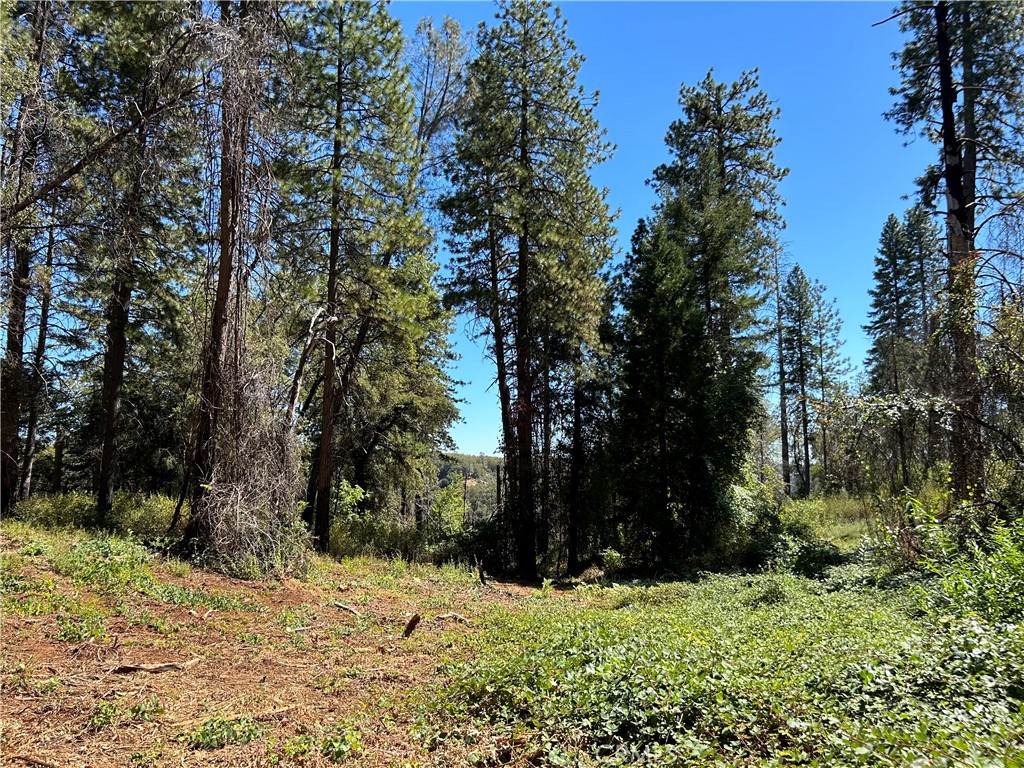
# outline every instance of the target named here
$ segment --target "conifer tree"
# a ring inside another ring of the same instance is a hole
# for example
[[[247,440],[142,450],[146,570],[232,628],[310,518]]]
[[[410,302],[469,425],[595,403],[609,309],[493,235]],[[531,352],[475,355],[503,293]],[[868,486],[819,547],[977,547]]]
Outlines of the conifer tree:
[[[477,41],[478,57],[469,68],[471,103],[460,130],[450,174],[453,191],[441,204],[451,221],[452,247],[456,256],[452,298],[487,325],[488,347],[496,363],[502,418],[502,441],[509,481],[504,510],[516,541],[516,567],[521,577],[532,578],[536,572],[537,534],[537,488],[535,428],[542,411],[537,396],[550,370],[551,358],[543,356],[542,338],[557,338],[567,350],[595,344],[603,293],[599,271],[610,253],[610,219],[602,192],[589,181],[589,170],[610,154],[592,114],[596,96],[589,96],[575,83],[582,59],[569,39],[560,12],[548,3],[502,2],[496,27],[480,29]]]
[[[956,497],[962,500],[985,495],[985,447],[982,440],[983,383],[978,360],[977,278],[984,260],[978,259],[986,225],[1016,207],[1019,201],[1012,190],[1019,189],[1024,167],[1024,9],[1016,2],[968,3],[939,0],[933,3],[904,2],[899,9],[900,26],[909,37],[896,62],[903,81],[894,91],[897,101],[889,116],[905,134],[917,130],[940,147],[938,162],[927,170],[920,180],[923,201],[931,205],[938,193],[945,196],[947,272],[944,320],[951,356],[949,395],[956,407],[951,434],[952,485]]]
[[[407,449],[390,454],[409,474],[413,460],[418,460],[454,416],[446,390],[447,322],[432,284],[434,267],[426,255],[431,237],[417,209],[422,191],[417,181],[425,150],[417,141],[417,125],[408,70],[402,65],[403,43],[398,22],[389,15],[384,3],[352,2],[302,8],[296,23],[302,34],[301,77],[304,81],[291,107],[297,114],[299,132],[314,161],[301,171],[307,175],[304,218],[319,218],[325,238],[311,242],[312,250],[326,249],[325,258],[313,258],[312,270],[319,275],[323,310],[321,396],[306,513],[320,551],[329,549],[331,496],[341,456],[355,483],[367,489],[382,443]],[[385,496],[375,487],[370,497],[376,504]],[[412,438],[421,425],[422,445]],[[430,128],[423,128],[422,142],[429,141]],[[437,397],[437,412],[425,403]],[[426,416],[429,411],[439,416],[439,424]]]
[[[800,446],[801,450],[795,451],[796,469],[801,481],[797,495],[805,497],[811,493],[811,390],[816,359],[813,323],[815,318],[815,298],[812,287],[800,267],[796,266],[789,272],[782,295],[783,337],[783,352],[787,377],[787,399],[792,403],[797,429],[792,432],[794,445]]]
[[[820,467],[824,485],[828,483],[828,442],[825,412],[848,369],[840,353],[840,323],[833,304],[826,299],[824,285],[809,281],[801,268],[797,265],[788,274],[782,297],[782,341],[787,398],[796,428],[792,433],[793,444],[800,449],[794,452],[797,473],[800,478],[799,495],[807,497],[813,491],[814,465]]]
[[[655,170],[654,180],[661,200],[649,222],[640,222],[625,270],[628,280],[623,293],[625,347],[619,413],[622,450],[630,452],[623,492],[634,518],[630,521],[642,558],[658,561],[711,549],[730,518],[729,489],[741,471],[747,448],[747,435],[760,403],[757,375],[761,359],[755,328],[761,274],[770,254],[775,252],[781,219],[777,185],[787,172],[774,164],[773,151],[778,141],[771,124],[778,113],[749,72],[732,84],[717,83],[710,74],[698,86],[681,88],[682,118],[673,123],[666,138],[674,160]]]

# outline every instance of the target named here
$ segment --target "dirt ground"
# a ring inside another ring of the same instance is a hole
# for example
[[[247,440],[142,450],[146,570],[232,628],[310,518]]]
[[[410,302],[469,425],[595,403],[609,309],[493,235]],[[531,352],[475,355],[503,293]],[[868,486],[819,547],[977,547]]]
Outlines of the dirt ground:
[[[382,561],[353,565],[322,563],[315,581],[248,582],[190,568],[181,576],[153,567],[160,581],[242,601],[242,608],[220,609],[174,605],[136,593],[110,594],[77,584],[49,568],[45,557],[14,559],[10,572],[106,615],[104,636],[74,643],[61,638],[61,613],[37,613],[29,602],[12,602],[2,619],[0,714],[2,765],[58,768],[116,766],[316,766],[340,763],[364,766],[452,766],[472,763],[466,745],[439,743],[429,748],[417,730],[417,713],[443,679],[445,662],[470,657],[472,644],[464,641],[496,608],[521,606],[532,590],[517,585],[452,578],[451,573],[419,568],[394,576]],[[216,717],[228,721],[250,718],[259,734],[248,743],[205,749],[200,742]],[[15,554],[25,542],[3,535],[0,547],[5,554]],[[333,755],[324,756],[323,737],[338,734],[341,744]],[[9,601],[30,601],[41,596],[30,590],[8,594]],[[403,636],[414,613],[422,618],[408,637]],[[354,746],[346,754],[345,739],[354,734]]]

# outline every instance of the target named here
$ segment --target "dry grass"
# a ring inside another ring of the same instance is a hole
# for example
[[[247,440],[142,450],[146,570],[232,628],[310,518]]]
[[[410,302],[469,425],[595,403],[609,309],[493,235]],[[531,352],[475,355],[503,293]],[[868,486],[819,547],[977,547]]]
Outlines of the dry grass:
[[[322,766],[338,761],[361,766],[436,766],[465,764],[464,746],[446,745],[429,752],[414,734],[417,708],[442,681],[441,665],[469,654],[465,638],[498,606],[515,607],[534,591],[513,585],[479,585],[470,573],[365,559],[338,563],[318,559],[307,581],[246,582],[156,559],[139,566],[149,578],[114,584],[92,583],[60,567],[60,556],[75,557],[72,545],[82,534],[56,534],[19,524],[5,523],[0,538],[3,561],[4,608],[0,668],[2,677],[0,753],[6,766]],[[212,749],[196,748],[217,726],[213,719],[239,720],[253,740]],[[165,594],[148,595],[139,583],[170,585],[192,602],[176,606]],[[126,667],[169,663],[180,665],[161,672],[117,670]],[[401,633],[414,612],[424,619],[407,640]]]

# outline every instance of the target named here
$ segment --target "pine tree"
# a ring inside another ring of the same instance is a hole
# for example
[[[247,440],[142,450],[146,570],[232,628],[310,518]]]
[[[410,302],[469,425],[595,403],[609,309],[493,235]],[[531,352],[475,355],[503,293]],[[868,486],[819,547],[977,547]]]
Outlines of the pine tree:
[[[949,393],[956,407],[951,436],[952,483],[955,496],[961,500],[985,495],[985,447],[982,440],[983,384],[978,364],[977,281],[981,261],[978,257],[986,224],[1017,205],[1012,189],[1019,188],[1024,170],[1024,96],[1024,9],[1016,2],[973,3],[940,1],[929,4],[905,2],[899,11],[902,29],[909,37],[896,62],[903,80],[894,93],[898,100],[889,115],[904,133],[918,130],[940,146],[939,160],[920,180],[924,201],[931,204],[939,190],[945,195],[946,248],[948,264],[944,326],[949,339],[952,366]]]
[[[564,19],[549,3],[510,2],[501,4],[497,26],[478,32],[479,57],[470,65],[470,90],[474,97],[461,128],[450,173],[453,191],[441,204],[451,221],[454,268],[452,298],[488,325],[488,347],[495,360],[502,417],[502,442],[510,482],[504,510],[516,540],[516,566],[520,575],[530,579],[536,575],[537,531],[537,487],[535,429],[544,411],[541,389],[551,372],[552,358],[543,354],[556,339],[563,350],[595,345],[603,292],[599,271],[610,253],[610,219],[602,192],[591,184],[588,170],[610,154],[592,114],[595,97],[588,97],[575,82],[582,60],[566,35]]]
[[[9,294],[5,299],[5,342],[0,381],[0,515],[8,516],[20,490],[19,467],[20,448],[19,431],[22,407],[26,399],[28,384],[24,363],[24,350],[33,250],[32,225],[38,211],[33,208],[38,198],[18,207],[37,186],[49,110],[46,97],[54,77],[52,64],[54,43],[55,13],[51,2],[34,2],[26,12],[27,28],[14,26],[19,34],[12,35],[10,49],[4,56],[20,56],[22,66],[9,71],[25,73],[20,77],[11,77],[11,84],[21,91],[16,95],[5,85],[4,118],[9,119],[0,174],[0,220],[4,224],[3,241],[5,263],[9,263]]]
[[[797,428],[793,433],[794,443],[801,449],[795,452],[797,474],[801,478],[797,495],[805,497],[811,493],[811,405],[813,377],[816,363],[814,328],[816,302],[813,288],[800,267],[796,266],[790,271],[784,286],[782,298],[783,338],[783,353],[787,375],[787,398],[792,405]]]
[[[797,457],[796,468],[801,480],[799,494],[806,497],[813,491],[814,467],[819,467],[823,486],[829,484],[828,447],[826,412],[848,371],[845,361],[841,356],[840,323],[834,305],[826,299],[824,285],[808,280],[798,265],[788,275],[782,297],[782,343],[787,396],[796,426],[793,443],[800,449],[793,454]]]
[[[895,468],[888,479],[891,488],[912,487],[926,470],[939,458],[939,414],[927,403],[942,391],[943,381],[938,372],[942,367],[944,349],[936,340],[936,321],[940,311],[938,279],[941,270],[936,231],[923,207],[915,206],[906,213],[902,222],[894,215],[889,216],[882,230],[878,252],[875,257],[874,286],[870,291],[871,300],[870,321],[864,328],[873,342],[866,361],[868,376],[867,395],[885,400],[891,406],[883,411],[892,415],[889,433],[893,442],[889,454],[895,458]],[[884,455],[880,455],[877,465],[887,465]]]
[[[173,282],[181,243],[175,232],[178,219],[166,216],[168,210],[188,211],[189,179],[195,170],[190,161],[197,147],[192,111],[167,110],[138,125],[135,131],[111,151],[109,161],[98,162],[82,173],[98,186],[112,190],[109,199],[98,201],[93,225],[79,241],[96,259],[87,267],[92,276],[105,275],[102,301],[104,305],[103,358],[100,431],[100,458],[97,482],[97,522],[108,525],[115,486],[124,378],[131,355],[129,340],[142,308],[133,306],[139,288],[145,288],[144,305],[158,304],[166,310],[174,306],[164,285]],[[142,112],[196,87],[195,66],[199,52],[189,3],[147,4],[129,13],[122,5],[102,4],[75,6],[72,21],[77,31],[71,53],[83,64],[71,87],[85,114],[93,104],[101,114],[112,103],[135,103]],[[154,47],[139,48],[138,40],[145,40]],[[174,321],[170,311],[164,319],[168,325]],[[159,59],[151,56],[154,49],[162,51]]]
[[[355,2],[304,7],[295,21],[302,43],[300,78],[305,80],[289,108],[295,113],[296,129],[313,160],[299,171],[306,176],[301,220],[320,219],[326,238],[310,242],[311,252],[323,254],[309,266],[319,277],[322,307],[322,372],[315,386],[322,390],[306,511],[319,550],[329,550],[332,489],[341,467],[349,471],[351,481],[369,491],[372,504],[383,502],[387,484],[413,482],[414,464],[424,458],[455,415],[447,390],[447,318],[433,285],[434,265],[426,256],[431,237],[418,210],[422,192],[417,180],[425,148],[417,142],[417,125],[408,71],[402,64],[403,44],[398,23],[381,3]],[[422,142],[428,141],[433,128],[423,128]],[[388,481],[374,479],[381,471],[391,477]]]
[[[817,447],[820,459],[822,488],[827,491],[833,489],[836,479],[833,475],[830,459],[829,423],[835,402],[843,399],[847,388],[845,379],[850,373],[849,359],[842,355],[841,320],[834,300],[830,301],[826,298],[826,288],[815,280],[812,288],[814,303],[812,322],[812,332],[814,367],[812,378],[812,390],[816,397],[815,410],[817,437]]]

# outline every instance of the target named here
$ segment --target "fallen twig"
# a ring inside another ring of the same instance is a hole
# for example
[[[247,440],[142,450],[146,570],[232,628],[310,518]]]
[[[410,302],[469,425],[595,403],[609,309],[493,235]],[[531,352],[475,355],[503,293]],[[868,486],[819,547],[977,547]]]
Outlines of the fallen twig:
[[[349,605],[336,601],[331,601],[329,604],[332,606],[348,612],[358,618],[361,616],[360,612],[353,607]]]
[[[175,662],[167,662],[154,664],[124,665],[118,666],[110,669],[108,673],[115,674],[127,674],[136,672],[159,673],[171,671],[182,671],[187,670],[199,663],[201,659],[195,658],[183,663]]]
[[[457,613],[449,613],[436,616],[434,619],[439,621],[448,620],[453,620],[459,623],[466,624],[470,623],[466,617]]]

